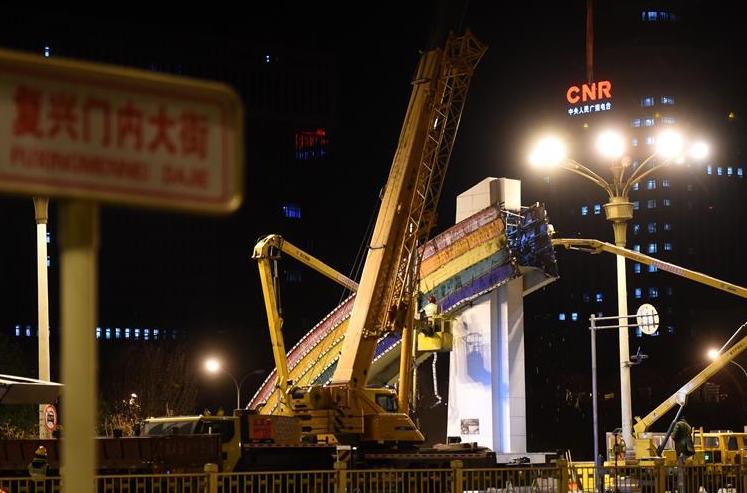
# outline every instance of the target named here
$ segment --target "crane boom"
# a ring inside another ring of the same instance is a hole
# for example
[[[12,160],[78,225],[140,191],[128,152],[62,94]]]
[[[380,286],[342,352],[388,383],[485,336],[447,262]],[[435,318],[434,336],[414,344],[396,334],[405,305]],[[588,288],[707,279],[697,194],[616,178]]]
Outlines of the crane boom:
[[[636,418],[636,423],[634,426],[634,430],[637,435],[648,430],[651,425],[670,410],[676,405],[684,405],[688,395],[698,388],[742,352],[747,348],[747,336],[745,336],[722,354],[714,361],[705,368],[647,415],[642,418]]]
[[[289,384],[289,375],[286,350],[282,330],[283,320],[279,310],[278,295],[276,283],[276,271],[273,267],[273,260],[277,258],[273,251],[283,252],[336,282],[352,292],[357,290],[358,284],[318,259],[297,247],[278,235],[272,234],[261,239],[255,246],[252,258],[257,260],[273,349],[273,354],[277,371],[277,385],[281,392],[281,396],[286,396]],[[283,410],[288,414],[290,409],[286,401]]]
[[[332,379],[332,385],[365,387],[377,339],[386,333],[403,330],[417,282],[418,247],[432,227],[437,205],[473,71],[486,49],[469,31],[461,35],[450,35],[443,49],[434,49],[422,55],[415,79],[408,108],[380,207],[356,298],[353,307],[338,365]]]
[[[682,267],[645,255],[635,251],[616,246],[612,244],[592,239],[552,239],[553,246],[561,246],[573,250],[585,251],[594,254],[606,252],[621,256],[648,265],[652,265],[659,269],[714,288],[742,297],[747,299],[747,288],[724,281],[705,274]]]

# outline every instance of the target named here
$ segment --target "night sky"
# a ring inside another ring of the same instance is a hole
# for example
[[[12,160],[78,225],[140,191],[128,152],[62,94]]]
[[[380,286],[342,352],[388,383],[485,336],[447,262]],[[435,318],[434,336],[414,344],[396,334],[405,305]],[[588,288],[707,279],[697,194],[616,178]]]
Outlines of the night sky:
[[[439,231],[453,223],[455,196],[487,176],[529,179],[525,161],[527,139],[540,127],[565,124],[564,97],[566,87],[585,78],[585,0],[562,2],[456,2],[437,15],[435,2],[383,2],[309,5],[274,1],[270,7],[251,5],[246,13],[234,12],[235,6],[201,6],[198,11],[160,12],[128,6],[126,11],[112,12],[56,7],[4,13],[0,22],[0,46],[42,53],[44,45],[51,45],[52,55],[86,53],[86,46],[95,45],[100,61],[151,60],[160,68],[189,67],[192,49],[215,55],[227,68],[242,63],[241,48],[252,45],[322,52],[335,63],[337,110],[330,132],[330,158],[294,183],[297,175],[255,155],[251,133],[246,136],[246,194],[241,210],[229,217],[197,217],[185,214],[110,206],[102,207],[99,319],[103,325],[175,328],[201,339],[204,353],[219,352],[227,357],[236,376],[271,364],[270,345],[256,267],[250,257],[253,244],[264,234],[279,233],[345,273],[351,271],[391,163],[410,91],[409,80],[440,16],[447,25],[468,27],[490,47],[474,76],[448,172],[439,212]],[[35,228],[30,197],[4,197],[0,199],[0,281],[0,328],[7,331],[16,324],[35,324]],[[683,2],[697,20],[684,43],[696,44],[706,53],[698,70],[713,76],[714,87],[701,88],[721,104],[728,100],[739,114],[745,99],[736,88],[744,87],[745,71],[741,59],[743,44],[736,18],[715,7],[719,2]],[[342,295],[337,287],[308,273],[308,285],[289,289],[283,303],[291,313],[295,302],[312,324],[329,311]],[[596,26],[598,40],[597,79],[616,72],[617,59],[611,56],[621,32],[615,14],[601,7]],[[298,196],[287,198],[302,204],[307,212],[301,234],[282,230],[287,223],[265,213],[281,192],[270,185],[283,182]],[[54,244],[51,248],[50,290],[52,331],[57,328],[58,275]],[[306,330],[289,326],[286,341],[289,347]],[[52,201],[50,229],[56,238],[56,206]],[[522,202],[543,201],[529,191]],[[217,53],[227,45],[236,47],[236,52]],[[228,385],[224,387],[225,402],[232,402]]]

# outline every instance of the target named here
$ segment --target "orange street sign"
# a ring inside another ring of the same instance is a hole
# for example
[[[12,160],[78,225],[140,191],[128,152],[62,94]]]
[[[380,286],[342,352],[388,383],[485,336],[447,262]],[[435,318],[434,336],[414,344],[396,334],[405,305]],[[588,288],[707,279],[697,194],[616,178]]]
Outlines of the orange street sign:
[[[224,84],[71,60],[36,56],[0,49],[0,192],[38,196],[67,197],[112,203],[201,212],[226,213],[237,209],[242,200],[243,146],[243,108],[238,94]]]

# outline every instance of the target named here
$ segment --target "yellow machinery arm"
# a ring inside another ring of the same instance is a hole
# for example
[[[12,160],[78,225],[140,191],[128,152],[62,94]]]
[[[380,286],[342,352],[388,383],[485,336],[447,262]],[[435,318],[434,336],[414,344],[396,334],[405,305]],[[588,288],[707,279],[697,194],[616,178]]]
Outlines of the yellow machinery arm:
[[[583,251],[594,254],[605,252],[621,256],[648,265],[654,265],[659,269],[685,278],[747,299],[747,288],[723,281],[699,272],[691,270],[630,250],[597,240],[589,239],[552,239],[553,246],[561,246],[569,249]],[[725,352],[721,354],[719,358],[706,367],[671,396],[643,418],[636,418],[637,422],[633,427],[636,435],[646,431],[652,424],[676,405],[684,405],[688,395],[698,388],[747,347],[747,335]]]
[[[688,395],[698,388],[732,360],[747,348],[747,336],[745,336],[723,353],[715,360],[689,381],[671,396],[643,418],[638,418],[634,428],[635,433],[638,437],[643,432],[647,431],[651,425],[670,410],[676,405],[684,405]]]
[[[273,350],[273,354],[277,371],[277,384],[285,401],[289,385],[289,375],[286,350],[282,330],[283,321],[278,307],[277,273],[274,261],[279,257],[278,252],[285,253],[318,272],[331,279],[350,291],[355,292],[358,288],[358,284],[318,259],[300,249],[278,235],[273,234],[263,238],[255,245],[252,258],[257,260]],[[285,412],[290,412],[289,405],[285,402]]]
[[[640,263],[655,266],[659,269],[717,289],[725,291],[743,298],[747,298],[747,288],[723,281],[699,272],[687,269],[640,253],[635,251],[616,246],[612,244],[592,239],[552,239],[553,246],[561,246],[568,249],[584,251],[594,254],[604,252],[622,256]]]

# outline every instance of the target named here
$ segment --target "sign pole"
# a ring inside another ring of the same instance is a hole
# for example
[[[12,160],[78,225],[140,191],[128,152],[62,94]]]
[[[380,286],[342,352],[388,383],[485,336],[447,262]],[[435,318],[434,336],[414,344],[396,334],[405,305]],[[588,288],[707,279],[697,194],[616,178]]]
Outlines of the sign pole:
[[[97,357],[96,352],[95,329],[97,316],[98,290],[97,281],[98,273],[97,254],[99,231],[98,206],[92,202],[68,200],[60,203],[60,271],[62,362],[62,380],[65,387],[62,399],[64,423],[62,450],[62,480],[66,490],[78,492],[93,492],[95,472],[95,436]]]

